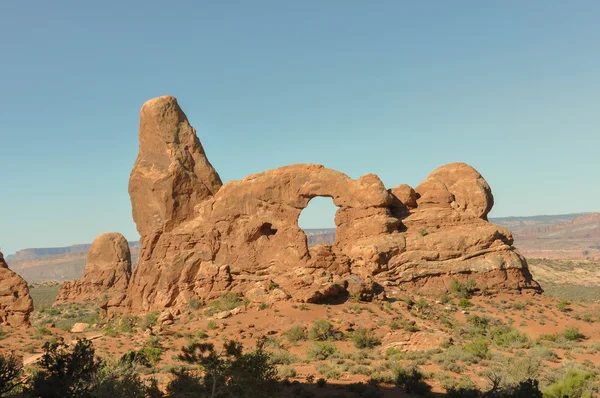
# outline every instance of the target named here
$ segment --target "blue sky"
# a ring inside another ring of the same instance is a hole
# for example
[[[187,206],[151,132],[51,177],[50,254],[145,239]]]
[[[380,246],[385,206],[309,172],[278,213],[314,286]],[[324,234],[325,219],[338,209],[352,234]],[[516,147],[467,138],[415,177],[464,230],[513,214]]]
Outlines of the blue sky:
[[[0,2],[0,143],[2,151],[0,210],[0,248],[7,254],[26,247],[58,246],[88,242],[101,232],[120,231],[130,239],[137,239],[127,192],[128,175],[136,157],[139,108],[147,99],[164,94],[175,95],[196,129],[210,159],[225,181],[290,163],[320,163],[356,178],[372,171],[390,188],[404,182],[415,186],[437,166],[460,160],[474,165],[491,184],[496,200],[494,216],[600,211],[600,155],[600,51],[599,1],[373,1],[182,1],[175,3],[148,0],[120,2],[44,1]],[[332,227],[332,206],[323,205],[307,208],[302,227]]]

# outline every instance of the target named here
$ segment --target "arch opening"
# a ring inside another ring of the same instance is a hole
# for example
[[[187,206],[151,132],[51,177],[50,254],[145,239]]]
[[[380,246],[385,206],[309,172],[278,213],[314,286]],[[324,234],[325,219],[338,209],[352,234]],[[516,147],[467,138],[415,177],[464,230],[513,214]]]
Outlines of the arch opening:
[[[303,209],[298,220],[298,224],[305,234],[307,238],[307,246],[310,247],[325,243],[334,244],[336,239],[336,234],[335,215],[338,208],[333,202],[332,198],[319,196],[310,200],[306,208]]]

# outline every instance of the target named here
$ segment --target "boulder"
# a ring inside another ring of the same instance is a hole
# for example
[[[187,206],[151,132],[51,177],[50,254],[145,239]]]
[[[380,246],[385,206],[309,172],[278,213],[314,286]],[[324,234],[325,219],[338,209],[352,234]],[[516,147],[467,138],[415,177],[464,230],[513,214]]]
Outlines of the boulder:
[[[55,304],[101,300],[106,301],[125,293],[131,276],[131,257],[128,243],[124,236],[119,233],[106,233],[98,236],[92,244],[88,252],[84,274],[81,279],[63,283],[60,289]]]
[[[9,269],[2,253],[0,251],[0,325],[15,327],[30,326],[29,318],[30,314],[33,310],[33,302],[29,292],[27,283],[18,275]]]
[[[165,325],[170,325],[174,323],[174,317],[173,313],[169,310],[167,310],[162,312],[159,316],[157,320],[157,323],[162,326]]]
[[[75,323],[71,329],[71,333],[83,333],[86,331],[90,328],[90,325],[87,323]]]

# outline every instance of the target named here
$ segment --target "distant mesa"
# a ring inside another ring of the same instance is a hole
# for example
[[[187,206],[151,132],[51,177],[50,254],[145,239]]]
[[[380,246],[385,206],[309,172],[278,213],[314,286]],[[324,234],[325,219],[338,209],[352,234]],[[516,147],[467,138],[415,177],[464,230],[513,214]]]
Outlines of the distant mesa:
[[[0,325],[16,327],[30,326],[29,318],[30,314],[33,310],[33,302],[29,293],[27,283],[18,275],[9,269],[2,253],[0,253]]]
[[[511,233],[503,227],[489,223],[486,218],[494,203],[490,186],[475,169],[465,163],[454,163],[436,169],[416,188],[404,185],[388,190],[376,175],[369,174],[355,180],[338,171],[313,164],[292,165],[248,176],[242,180],[222,183],[217,172],[210,163],[196,134],[173,96],[154,98],[144,104],[140,112],[139,153],[130,177],[129,187],[134,219],[141,237],[142,252],[124,297],[108,301],[103,308],[110,313],[126,311],[139,312],[186,306],[193,299],[210,300],[230,291],[265,301],[286,300],[318,302],[350,294],[366,299],[384,297],[395,289],[409,289],[426,294],[439,294],[449,289],[451,280],[472,278],[489,292],[541,292],[539,285],[532,279],[525,260],[514,247]],[[312,198],[321,196],[330,197],[338,208],[335,216],[336,240],[309,248],[306,234],[298,227],[298,217]]]
[[[128,286],[131,275],[131,257],[128,242],[122,234],[113,232],[99,235],[92,244],[88,252],[84,275],[81,279],[63,283],[60,289],[55,303],[59,304],[100,300],[104,301],[115,296],[124,295]]]

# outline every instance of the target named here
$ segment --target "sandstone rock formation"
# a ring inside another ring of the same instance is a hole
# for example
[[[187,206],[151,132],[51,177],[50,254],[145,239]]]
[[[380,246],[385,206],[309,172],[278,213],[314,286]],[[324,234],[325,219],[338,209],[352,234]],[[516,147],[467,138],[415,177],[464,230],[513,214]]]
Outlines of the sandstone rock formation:
[[[30,296],[27,284],[21,277],[9,269],[5,261],[2,253],[0,251],[0,325],[6,325],[16,327],[25,326],[29,326],[29,316],[33,309],[33,302]]]
[[[139,153],[130,176],[129,191],[132,201],[134,221],[141,236],[148,238],[158,233],[167,232],[192,217],[195,206],[218,191],[222,184],[219,176],[208,160],[194,129],[190,125],[186,117],[174,97],[164,96],[147,101],[141,108],[139,134]]]
[[[263,172],[221,185],[218,175],[208,161],[194,132],[173,97],[160,97],[145,104],[142,109],[140,127],[140,152],[131,175],[130,188],[134,218],[142,238],[142,251],[125,298],[108,302],[105,309],[141,311],[184,306],[193,298],[208,300],[230,291],[246,294],[256,300],[270,301],[289,298],[300,301],[314,302],[344,294],[358,295],[364,299],[385,295],[385,289],[394,286],[438,294],[448,289],[451,279],[471,277],[491,291],[500,289],[517,292],[525,290],[539,291],[539,285],[532,280],[523,257],[515,249],[510,231],[487,222],[487,215],[494,203],[491,189],[481,175],[470,166],[460,163],[440,167],[415,189],[405,185],[388,190],[377,176],[370,174],[354,180],[342,173],[314,164],[294,165]],[[318,196],[330,197],[338,208],[335,218],[337,242],[308,248],[305,233],[298,227],[298,217],[311,199]]]
[[[128,286],[131,274],[131,257],[128,243],[124,236],[119,233],[106,233],[98,236],[92,244],[88,252],[84,276],[80,279],[63,283],[60,289],[56,300],[57,304],[72,302],[81,302],[93,300],[102,300],[116,296],[123,296]]]

